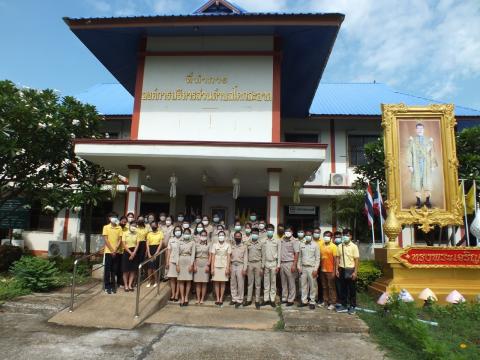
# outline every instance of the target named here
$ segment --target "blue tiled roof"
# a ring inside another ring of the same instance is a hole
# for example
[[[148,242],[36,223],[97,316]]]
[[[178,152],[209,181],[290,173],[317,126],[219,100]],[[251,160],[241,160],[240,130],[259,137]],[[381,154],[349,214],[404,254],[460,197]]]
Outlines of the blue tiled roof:
[[[394,90],[384,84],[362,83],[337,84],[327,83],[321,83],[318,88],[310,109],[311,115],[381,115],[380,103],[404,103],[408,105],[425,105],[440,102],[412,95],[402,93]],[[123,86],[117,83],[110,83],[106,84],[98,84],[75,96],[80,101],[94,105],[101,114],[108,115],[131,115],[133,110],[133,98]],[[480,117],[480,111],[473,109],[456,105],[454,113],[458,116],[475,116]]]
[[[83,92],[75,96],[79,100],[84,103],[87,103],[95,106],[98,112],[104,115],[131,115],[133,111],[133,97],[123,86],[118,83],[104,83],[95,85]]]
[[[400,92],[395,90],[384,84],[376,83],[321,83],[318,88],[310,108],[310,114],[315,115],[381,115],[381,103],[387,104],[402,103],[408,105],[425,105],[442,102]],[[455,114],[458,116],[480,116],[480,111],[466,107],[455,105]]]

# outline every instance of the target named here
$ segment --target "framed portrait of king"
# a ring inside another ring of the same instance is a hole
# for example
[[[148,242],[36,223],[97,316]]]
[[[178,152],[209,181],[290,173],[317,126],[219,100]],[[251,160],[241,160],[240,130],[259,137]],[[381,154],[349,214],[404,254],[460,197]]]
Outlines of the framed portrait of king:
[[[388,204],[390,209],[403,224],[421,224],[420,228],[426,232],[432,229],[434,225],[446,226],[462,224],[462,204],[459,197],[458,186],[458,164],[456,152],[454,129],[455,125],[454,108],[452,104],[437,104],[425,106],[407,106],[403,104],[382,104],[382,126],[384,130],[385,164]]]

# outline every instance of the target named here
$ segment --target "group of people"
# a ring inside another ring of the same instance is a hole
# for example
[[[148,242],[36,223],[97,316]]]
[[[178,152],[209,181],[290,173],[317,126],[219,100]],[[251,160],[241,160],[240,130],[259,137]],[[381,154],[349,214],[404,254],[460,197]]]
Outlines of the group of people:
[[[154,213],[135,218],[133,212],[119,218],[113,212],[109,217],[109,223],[102,228],[105,244],[105,292],[112,294],[119,287],[123,287],[125,292],[133,291],[139,263],[150,257],[148,264],[149,286],[157,286],[160,251],[166,247],[165,276],[169,279],[171,290],[171,301],[177,302],[182,306],[188,306],[192,283],[195,284],[196,304],[204,304],[210,280],[213,284],[216,306],[223,306],[226,284],[230,282],[231,304],[237,308],[254,304],[257,309],[263,306],[276,306],[277,286],[277,275],[279,279],[281,303],[292,306],[297,299],[299,307],[308,306],[311,310],[318,306],[339,312],[355,313],[356,301],[356,283],[359,260],[358,246],[352,242],[352,232],[348,229],[334,232],[326,231],[321,235],[321,228],[307,229],[296,229],[295,237],[293,227],[278,224],[277,229],[252,213],[247,223],[243,224],[238,220],[229,228],[217,214],[210,220],[208,216],[196,216],[191,223],[182,213],[175,218],[162,212],[157,219]]]

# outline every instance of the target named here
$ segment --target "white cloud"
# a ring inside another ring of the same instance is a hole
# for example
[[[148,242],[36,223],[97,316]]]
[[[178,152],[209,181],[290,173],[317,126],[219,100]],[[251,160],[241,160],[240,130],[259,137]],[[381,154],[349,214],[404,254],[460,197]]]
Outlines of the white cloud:
[[[457,89],[456,84],[480,72],[480,7],[477,0],[432,0],[428,1],[406,0],[381,1],[375,0],[340,0],[335,2],[324,0],[312,0],[309,7],[311,11],[328,12],[340,12],[346,15],[328,69],[338,68],[338,74],[343,82],[360,78],[385,82],[401,88],[421,88],[429,96],[441,99],[454,94]]]
[[[192,5],[192,9],[187,9],[185,12],[185,7],[182,1],[170,0],[154,0],[149,2],[152,4],[150,4],[156,14],[173,14],[186,13],[188,14],[194,11],[196,7]],[[190,2],[186,2],[188,6]]]
[[[111,6],[107,1],[99,0],[88,0],[88,3],[92,6],[95,11],[102,13],[106,13],[111,11],[112,10]]]
[[[288,4],[287,0],[237,0],[232,2],[236,4],[244,9],[249,12],[267,12],[288,11]]]

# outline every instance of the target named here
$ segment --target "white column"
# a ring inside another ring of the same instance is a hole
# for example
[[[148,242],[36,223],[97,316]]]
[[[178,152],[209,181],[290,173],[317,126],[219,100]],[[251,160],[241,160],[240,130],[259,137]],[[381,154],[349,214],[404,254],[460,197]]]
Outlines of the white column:
[[[140,165],[128,165],[129,171],[128,184],[126,198],[126,204],[125,213],[132,212],[138,217],[140,211],[141,197],[142,190],[141,187],[141,173],[146,169]]]
[[[281,169],[275,168],[267,169],[268,177],[267,205],[267,222],[273,224],[276,228],[280,220],[280,177]]]

